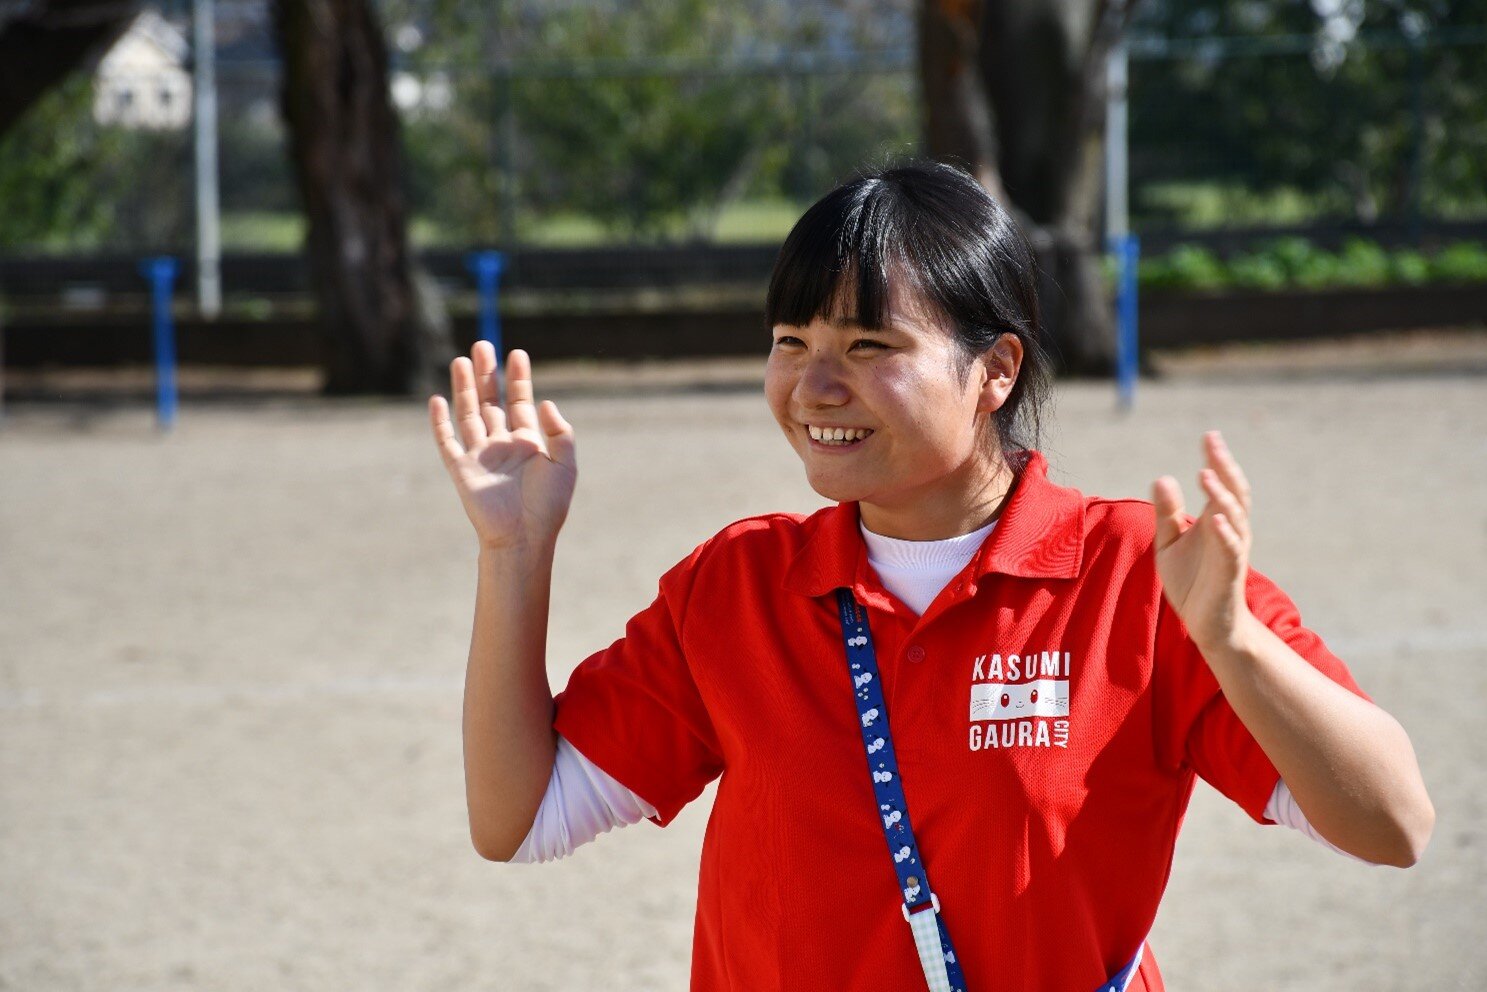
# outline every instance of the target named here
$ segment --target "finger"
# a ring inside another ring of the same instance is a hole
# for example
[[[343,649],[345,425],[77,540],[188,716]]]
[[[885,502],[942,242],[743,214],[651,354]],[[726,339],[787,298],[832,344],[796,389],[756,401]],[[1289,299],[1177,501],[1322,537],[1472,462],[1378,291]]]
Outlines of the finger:
[[[539,427],[533,399],[530,358],[524,350],[516,349],[509,353],[506,368],[506,411],[508,428],[513,431],[526,428],[536,431]]]
[[[1225,549],[1232,557],[1234,561],[1239,562],[1244,560],[1245,550],[1244,541],[1225,514],[1221,513],[1215,513],[1210,520],[1208,531]]]
[[[1205,510],[1205,515],[1210,516],[1221,514],[1226,517],[1230,527],[1243,537],[1248,535],[1248,521],[1247,516],[1236,495],[1226,488],[1217,473],[1211,469],[1203,469],[1199,475],[1199,483],[1209,498],[1210,504]]]
[[[1252,505],[1250,483],[1218,430],[1205,434],[1205,446],[1208,464],[1217,472],[1227,488],[1234,493],[1247,517]]]
[[[487,438],[487,430],[479,411],[479,399],[475,385],[475,377],[471,360],[463,356],[455,358],[451,364],[451,384],[454,418],[459,437],[467,450],[478,445]]]
[[[575,439],[572,425],[563,418],[556,405],[551,401],[543,401],[538,408],[538,415],[542,430],[546,440],[549,457],[554,461],[575,470],[577,469]]]
[[[449,407],[443,396],[433,395],[428,404],[431,426],[437,448],[443,461],[449,468],[465,451],[456,438],[453,426],[450,420]]]
[[[489,341],[481,340],[475,343],[471,353],[481,416],[489,436],[495,438],[503,437],[506,432],[505,414],[500,404],[495,350]]]
[[[1179,537],[1189,526],[1184,517],[1184,505],[1181,487],[1172,476],[1163,476],[1153,483],[1152,496],[1156,520],[1156,547],[1163,550]]]

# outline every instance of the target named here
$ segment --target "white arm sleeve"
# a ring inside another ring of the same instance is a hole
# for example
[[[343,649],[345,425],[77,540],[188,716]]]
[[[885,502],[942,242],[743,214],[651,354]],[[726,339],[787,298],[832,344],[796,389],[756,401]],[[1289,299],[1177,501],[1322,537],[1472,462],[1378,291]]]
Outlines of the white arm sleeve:
[[[1365,864],[1374,864],[1334,845],[1319,833],[1309,822],[1284,781],[1279,779],[1264,811],[1264,816],[1275,823],[1284,825],[1297,830],[1318,843],[1342,855]]]
[[[512,863],[546,862],[569,855],[578,847],[614,827],[629,825],[658,813],[653,807],[588,760],[563,737],[559,736],[552,775],[529,834],[511,859]]]

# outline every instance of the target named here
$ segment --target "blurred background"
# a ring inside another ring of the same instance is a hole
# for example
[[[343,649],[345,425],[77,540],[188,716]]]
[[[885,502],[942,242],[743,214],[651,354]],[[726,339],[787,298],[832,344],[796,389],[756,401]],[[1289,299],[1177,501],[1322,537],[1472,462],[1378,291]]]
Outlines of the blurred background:
[[[1230,0],[984,4],[970,0],[528,3],[449,0],[6,0],[0,9],[0,309],[10,371],[148,361],[146,256],[173,255],[180,265],[171,289],[183,363],[318,368],[317,386],[334,393],[421,391],[475,334],[480,301],[471,252],[500,251],[499,308],[508,340],[559,358],[758,353],[757,311],[775,248],[801,209],[856,169],[925,154],[962,163],[1012,206],[1040,245],[1056,357],[1068,372],[1104,374],[1116,360],[1114,237],[1138,236],[1140,348],[1480,323],[1487,311],[1487,5],[1476,0]]]

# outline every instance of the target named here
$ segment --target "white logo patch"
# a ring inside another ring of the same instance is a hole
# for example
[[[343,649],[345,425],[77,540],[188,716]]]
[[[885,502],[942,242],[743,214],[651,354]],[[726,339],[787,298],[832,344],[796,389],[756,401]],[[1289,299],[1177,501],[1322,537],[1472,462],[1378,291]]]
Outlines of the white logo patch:
[[[971,660],[968,748],[973,752],[1017,748],[1068,748],[1071,730],[1071,696],[1072,652],[1056,649],[1003,654],[998,652],[978,655]]]
[[[1069,683],[1067,679],[1039,679],[1032,682],[1017,684],[993,683],[978,683],[971,686],[969,718],[973,721],[1015,719],[1029,717],[1065,717],[1069,715]]]

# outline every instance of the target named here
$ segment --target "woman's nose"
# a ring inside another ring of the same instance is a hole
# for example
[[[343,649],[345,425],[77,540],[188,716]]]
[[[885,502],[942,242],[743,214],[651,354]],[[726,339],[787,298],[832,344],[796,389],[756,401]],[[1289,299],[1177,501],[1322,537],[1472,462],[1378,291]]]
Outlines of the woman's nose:
[[[808,408],[830,407],[844,405],[851,397],[840,363],[834,356],[816,354],[808,357],[797,380],[795,392],[797,402],[802,406]]]

